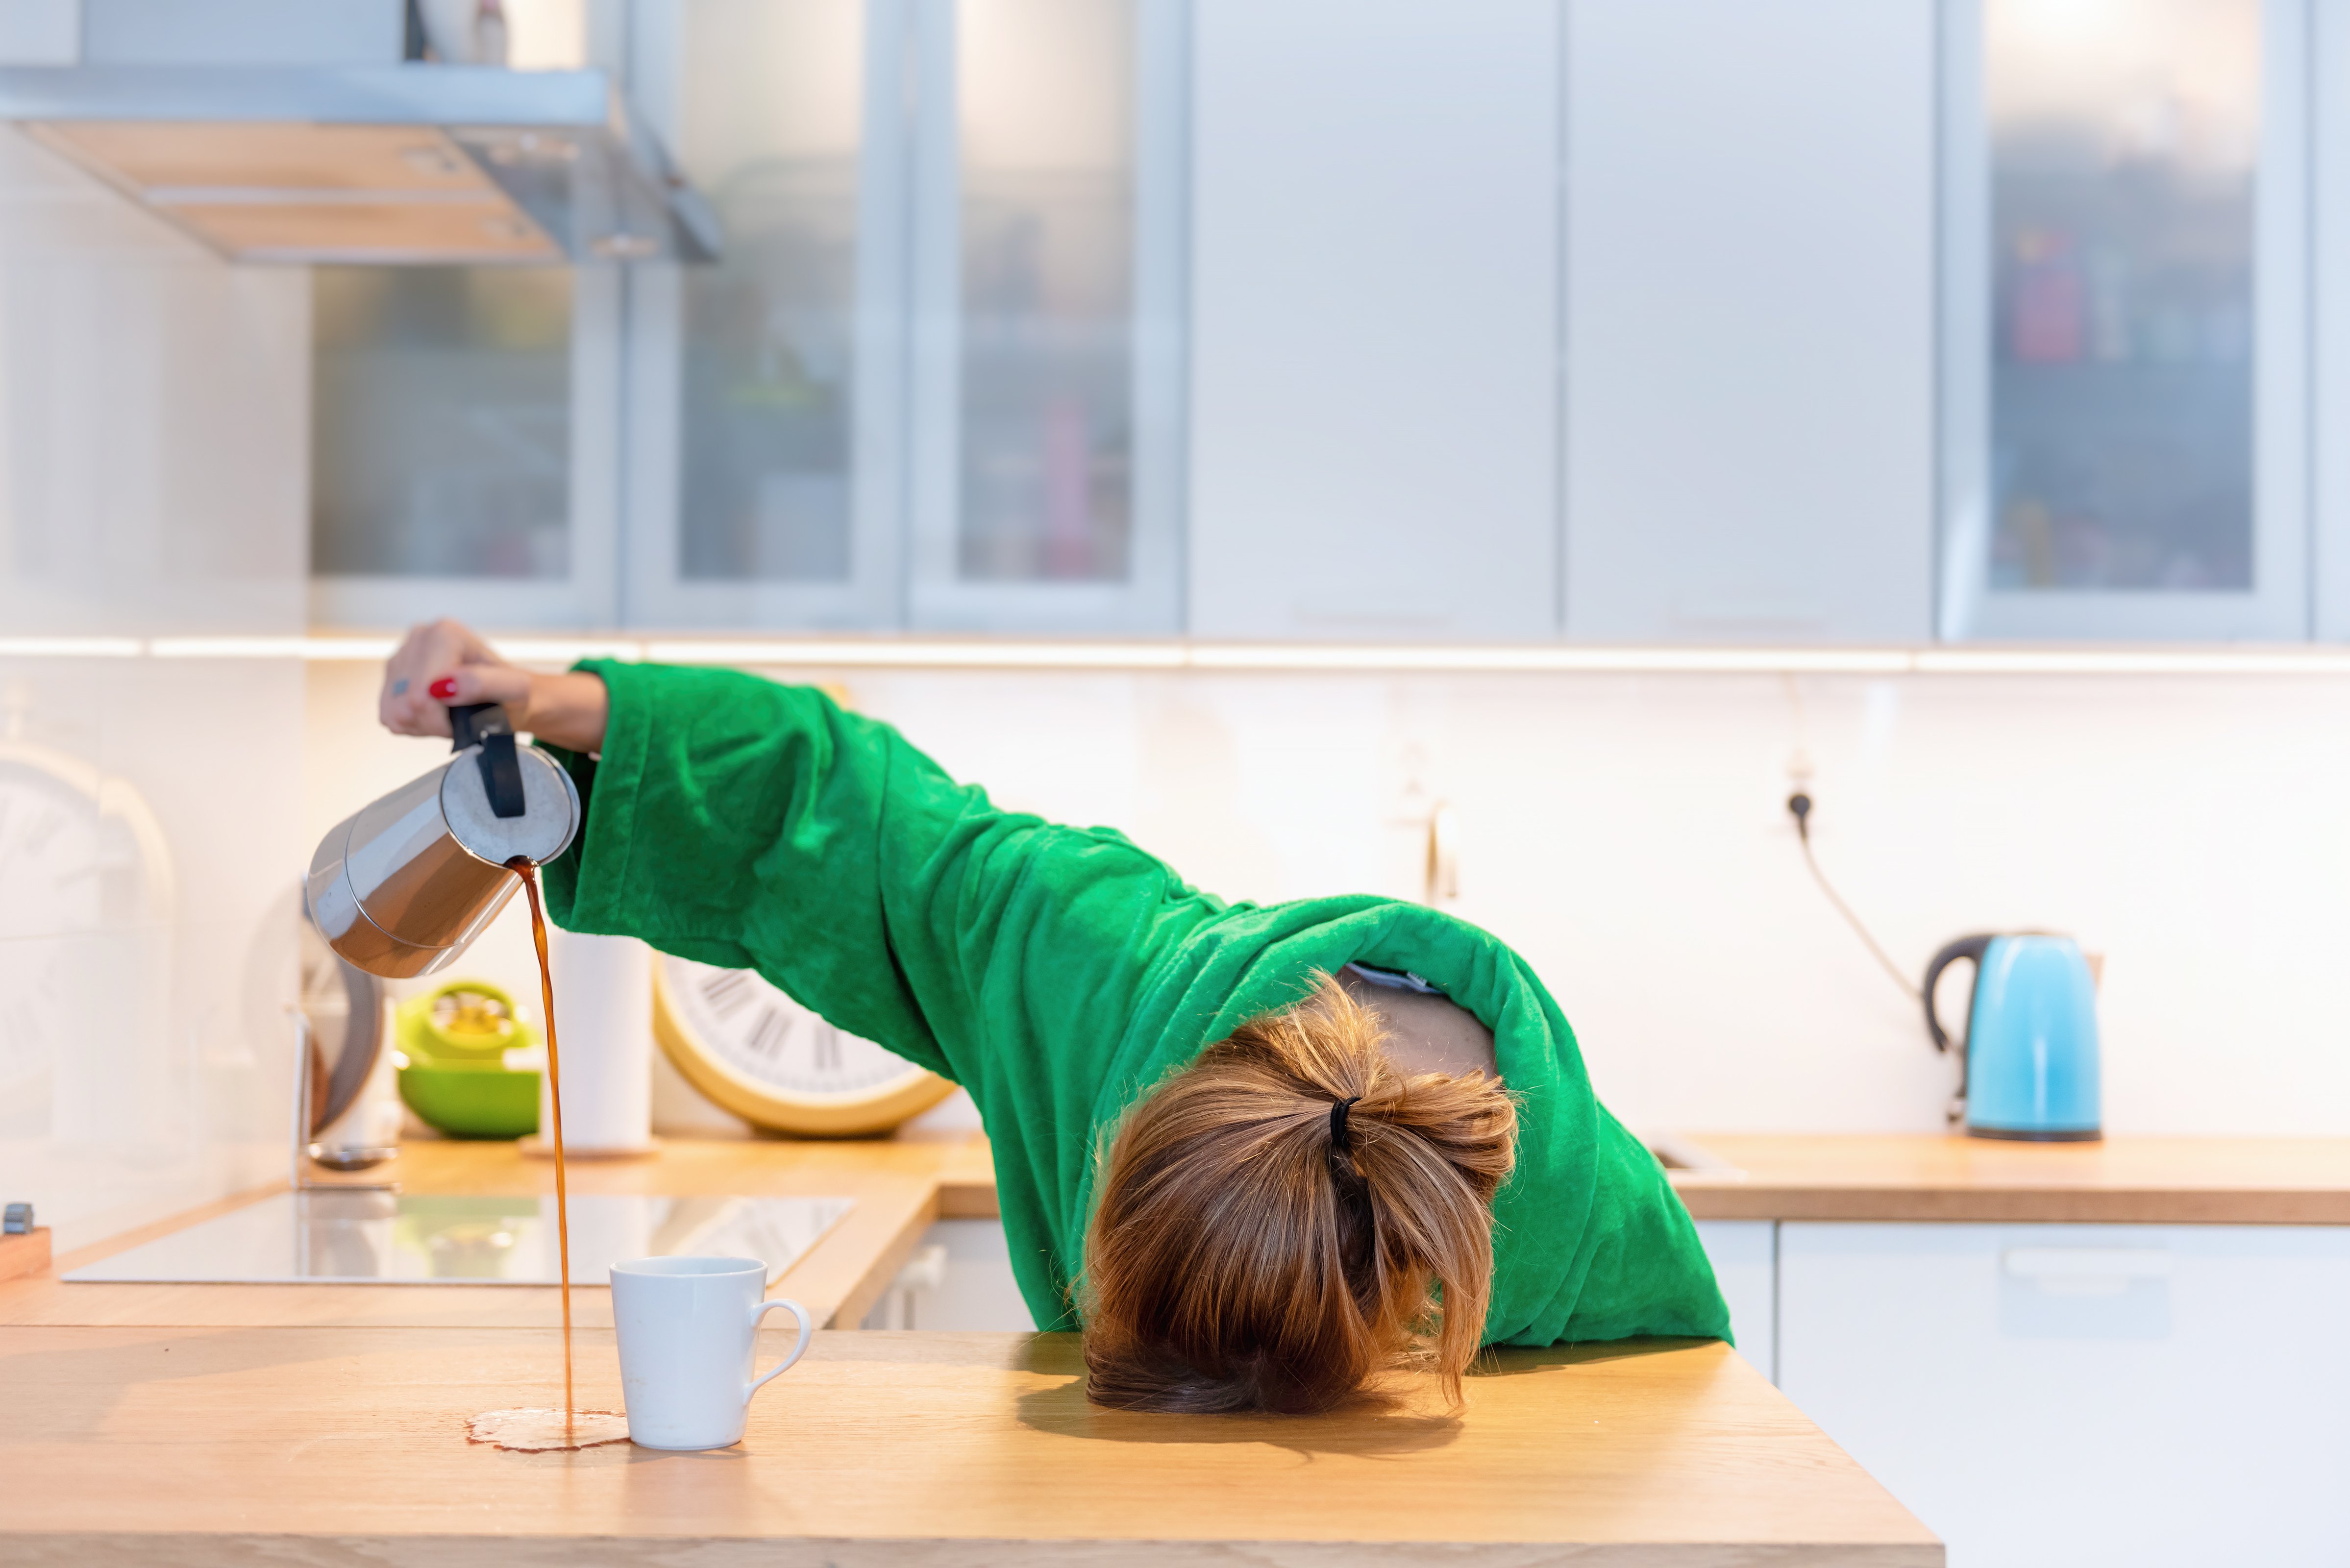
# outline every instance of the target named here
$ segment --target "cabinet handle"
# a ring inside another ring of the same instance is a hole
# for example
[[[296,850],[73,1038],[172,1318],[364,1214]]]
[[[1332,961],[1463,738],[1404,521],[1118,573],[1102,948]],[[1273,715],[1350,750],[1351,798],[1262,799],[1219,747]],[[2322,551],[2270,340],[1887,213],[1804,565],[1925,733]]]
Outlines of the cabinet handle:
[[[2008,1275],[2054,1282],[2167,1279],[2173,1273],[2173,1257],[2167,1250],[2142,1248],[2012,1248],[2002,1253],[2002,1265]]]

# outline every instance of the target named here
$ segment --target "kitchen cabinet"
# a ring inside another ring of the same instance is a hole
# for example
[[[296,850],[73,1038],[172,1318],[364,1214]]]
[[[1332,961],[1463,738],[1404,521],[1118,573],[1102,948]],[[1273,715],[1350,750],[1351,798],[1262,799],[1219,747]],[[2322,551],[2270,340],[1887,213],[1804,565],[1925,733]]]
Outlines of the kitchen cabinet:
[[[1719,642],[1924,641],[1929,633],[1934,453],[1934,14],[1932,0],[1575,0],[1566,7],[1564,498],[1566,635],[1577,640]]]
[[[2314,292],[2324,303],[2315,308],[2311,340],[2313,382],[2310,423],[2314,430],[2338,429],[2350,400],[2350,310],[2325,307],[2350,275],[2350,202],[2324,198],[2311,214]],[[2350,640],[2350,442],[2318,441],[2312,442],[2314,636],[2323,641]],[[2313,162],[2327,189],[2339,188],[2341,170],[2350,169],[2350,11],[2331,5],[2315,6],[2310,18]]]
[[[591,53],[625,77],[637,111],[717,211],[725,244],[715,265],[582,265],[528,285],[457,269],[415,268],[370,279],[380,296],[506,296],[502,310],[380,310],[357,336],[337,333],[354,279],[321,271],[311,400],[317,431],[313,611],[326,624],[384,624],[449,612],[492,626],[765,627],[1160,633],[1180,631],[1189,0],[1051,0],[1042,6],[849,0],[644,0],[590,26]],[[568,319],[520,296],[556,297]]]
[[[942,1220],[928,1229],[899,1281],[863,1323],[866,1327],[973,1330],[1021,1330],[1033,1326],[1010,1265],[1003,1227],[992,1220]],[[1728,1303],[1740,1353],[1766,1377],[1773,1376],[1775,1226],[1769,1220],[1697,1222],[1697,1229]]]
[[[1035,1327],[1010,1263],[1007,1235],[1000,1220],[949,1219],[935,1221],[925,1232],[890,1289],[860,1323],[861,1328],[940,1331],[1028,1332]]]
[[[1732,1334],[1741,1355],[1766,1376],[1775,1381],[1776,1315],[1776,1225],[1770,1220],[1698,1220],[1696,1228],[1731,1314]]]
[[[1050,0],[1043,5],[691,0],[638,6],[629,42],[649,117],[718,207],[729,248],[714,268],[640,267],[632,283],[629,568],[622,613],[629,624],[1160,633],[1180,630],[1187,0]]]
[[[2079,13],[2061,27],[2034,23],[2047,9],[2015,0],[1956,0],[1944,11],[1942,519],[1939,630],[1943,638],[2302,639],[2310,633],[2311,25],[2307,0],[2240,0],[2134,5]]]
[[[367,529],[398,536],[358,551],[322,513],[314,616],[378,625],[447,610],[499,624],[915,628],[1336,639],[1906,644],[1979,639],[2302,639],[2350,637],[2350,460],[2310,434],[2350,384],[2350,318],[2315,297],[2350,269],[2350,203],[2314,202],[2349,155],[2350,19],[2300,0],[2107,7],[2071,29],[2025,26],[2040,0],[1053,0],[1046,9],[898,0],[642,0],[589,32],[720,214],[729,247],[715,267],[577,268],[567,395],[433,392],[400,411],[318,390],[319,476],[333,489],[337,430],[366,431],[398,496]],[[462,347],[498,379],[516,371],[504,328]],[[496,556],[479,570],[444,570],[442,545]]]
[[[1556,632],[1559,8],[1544,0],[1492,0],[1475,6],[1413,0],[1367,7],[1335,0],[1200,0],[1194,28],[1188,622],[1199,636],[1385,639],[1547,639]]]
[[[622,268],[609,264],[564,267],[320,266],[310,270],[309,524],[311,619],[320,624],[391,627],[445,614],[499,628],[607,626],[618,622],[616,521]]]
[[[1800,1407],[1949,1543],[1952,1568],[2031,1568],[2096,1562],[2190,1568],[2223,1562],[2314,1565],[2350,1561],[2350,1509],[2342,1504],[2342,1479],[2350,1473],[2350,1227],[1788,1223],[1778,1227],[1778,1384]]]

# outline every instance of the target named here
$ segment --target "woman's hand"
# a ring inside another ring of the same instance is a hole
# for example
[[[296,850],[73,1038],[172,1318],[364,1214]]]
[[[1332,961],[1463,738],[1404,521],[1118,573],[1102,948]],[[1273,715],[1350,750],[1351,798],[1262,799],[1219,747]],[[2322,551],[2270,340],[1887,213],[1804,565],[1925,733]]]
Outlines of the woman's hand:
[[[445,618],[413,628],[388,662],[380,700],[380,716],[386,728],[398,734],[448,737],[452,732],[447,709],[452,705],[483,702],[526,703],[531,675],[502,659],[487,643],[463,624]]]
[[[388,662],[379,704],[380,722],[395,734],[448,737],[452,732],[447,711],[451,705],[502,702],[515,728],[573,751],[597,752],[603,746],[608,701],[601,678],[588,673],[535,674],[506,662],[487,642],[461,623],[445,618],[413,628]]]

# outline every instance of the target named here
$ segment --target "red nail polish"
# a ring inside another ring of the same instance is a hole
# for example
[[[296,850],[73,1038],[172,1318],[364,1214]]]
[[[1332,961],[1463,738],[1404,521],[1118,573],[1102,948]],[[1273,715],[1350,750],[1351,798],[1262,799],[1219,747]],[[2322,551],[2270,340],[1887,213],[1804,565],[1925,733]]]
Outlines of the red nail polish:
[[[445,701],[454,698],[457,694],[455,682],[453,677],[444,676],[433,681],[428,689],[431,695],[435,698]]]

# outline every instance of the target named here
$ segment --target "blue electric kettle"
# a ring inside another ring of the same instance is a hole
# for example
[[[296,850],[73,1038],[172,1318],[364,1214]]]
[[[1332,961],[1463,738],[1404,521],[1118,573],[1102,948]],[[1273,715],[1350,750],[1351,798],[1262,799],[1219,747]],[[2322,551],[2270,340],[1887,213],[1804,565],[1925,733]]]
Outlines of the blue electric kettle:
[[[2094,976],[2077,944],[2070,938],[2042,934],[1974,935],[1950,942],[1935,955],[1926,972],[1923,995],[1928,1027],[1937,1051],[1950,1051],[1950,1040],[1935,1012],[1933,990],[1943,971],[1955,961],[1970,960],[1977,969],[1970,1007],[1959,1044],[1967,1130],[1971,1137],[2033,1141],[2093,1141],[2101,1138],[2099,1048]]]

